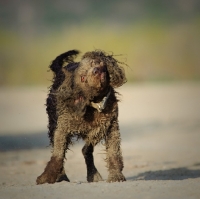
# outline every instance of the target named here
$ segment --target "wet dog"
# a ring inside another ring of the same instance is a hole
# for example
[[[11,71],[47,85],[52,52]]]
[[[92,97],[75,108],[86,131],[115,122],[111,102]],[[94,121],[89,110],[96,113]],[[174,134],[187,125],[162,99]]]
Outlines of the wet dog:
[[[93,150],[96,145],[103,140],[105,141],[107,169],[109,173],[107,182],[125,181],[125,177],[122,173],[123,163],[122,153],[120,147],[121,141],[118,120],[118,100],[114,89],[122,85],[126,82],[126,78],[123,68],[117,60],[111,55],[99,50],[85,53],[82,57],[80,62],[73,61],[80,52],[76,50],[71,50],[60,55],[54,60],[50,66],[50,68],[54,73],[53,83],[50,89],[46,103],[46,108],[49,119],[49,123],[48,125],[49,131],[48,133],[52,147],[53,147],[52,156],[43,173],[36,180],[37,184],[61,182],[63,180],[69,181],[64,169],[64,160],[66,152],[73,143],[73,137],[82,138],[85,142],[82,152],[84,157],[87,168],[87,178],[88,182],[94,182],[101,181],[102,179],[94,164],[93,154]]]

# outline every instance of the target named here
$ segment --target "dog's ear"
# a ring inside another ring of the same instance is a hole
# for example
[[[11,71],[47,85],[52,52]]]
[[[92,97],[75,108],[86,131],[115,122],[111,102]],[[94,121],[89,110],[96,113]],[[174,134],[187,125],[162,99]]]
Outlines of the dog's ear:
[[[125,77],[125,72],[123,67],[119,65],[118,61],[111,56],[107,56],[106,59],[107,70],[108,70],[110,81],[110,85],[114,88],[120,87],[121,86],[125,83],[127,82],[126,75]]]

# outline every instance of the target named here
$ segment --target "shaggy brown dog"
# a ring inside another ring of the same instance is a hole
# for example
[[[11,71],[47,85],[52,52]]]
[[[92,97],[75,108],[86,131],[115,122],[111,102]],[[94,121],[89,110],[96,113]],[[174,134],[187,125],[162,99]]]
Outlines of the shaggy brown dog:
[[[101,141],[105,139],[106,153],[106,160],[109,173],[107,181],[110,182],[121,181],[125,181],[125,178],[122,173],[123,165],[123,160],[120,145],[120,136],[118,120],[118,102],[114,88],[118,87],[125,83],[126,80],[123,68],[119,66],[119,62],[111,56],[101,51],[94,51],[85,53],[80,62],[74,62],[74,58],[78,55],[79,51],[75,50],[71,50],[62,54],[55,59],[50,66],[50,68],[54,73],[53,85],[50,87],[50,91],[47,100],[47,108],[46,108],[49,118],[49,136],[53,149],[51,160],[48,163],[44,171],[37,179],[37,184],[50,183],[58,182],[64,180],[69,181],[65,173],[64,167],[63,165],[66,151],[73,142],[73,137],[82,138],[85,142],[82,152],[87,166],[87,178],[88,182],[94,182],[101,181],[102,179],[94,164],[93,153],[94,146]],[[63,66],[66,62],[67,66]]]

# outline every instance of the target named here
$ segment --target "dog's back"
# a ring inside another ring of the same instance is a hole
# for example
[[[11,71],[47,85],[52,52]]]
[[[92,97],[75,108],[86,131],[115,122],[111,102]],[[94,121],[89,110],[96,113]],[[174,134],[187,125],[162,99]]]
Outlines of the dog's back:
[[[48,129],[49,129],[48,133],[50,140],[50,142],[53,146],[53,135],[56,128],[57,123],[56,104],[57,104],[55,94],[56,90],[59,88],[65,79],[65,75],[62,69],[64,64],[64,63],[68,63],[65,67],[65,69],[72,72],[78,65],[78,63],[75,63],[74,60],[79,53],[79,51],[77,50],[72,50],[61,54],[54,59],[49,67],[54,73],[53,82],[52,80],[52,85],[50,88],[49,94],[46,101],[46,111],[48,115],[49,122],[48,123]]]

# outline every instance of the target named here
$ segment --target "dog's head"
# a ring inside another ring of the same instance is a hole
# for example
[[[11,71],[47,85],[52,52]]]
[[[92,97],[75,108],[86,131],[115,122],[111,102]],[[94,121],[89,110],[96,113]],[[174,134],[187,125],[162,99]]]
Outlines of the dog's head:
[[[74,62],[74,60],[79,53],[79,51],[75,50],[71,50],[60,55],[54,60],[50,66],[51,69],[54,73],[53,84],[50,90],[50,92],[56,96],[56,100],[59,105],[59,110],[64,110],[67,103],[68,105],[69,112],[75,112],[79,115],[84,115],[86,108],[86,106],[90,105],[97,109],[101,112],[104,108],[104,107],[112,89],[111,88],[116,88],[122,85],[126,82],[126,79],[124,71],[119,62],[111,55],[106,54],[103,51],[97,50],[90,52],[85,53],[79,62]],[[101,102],[101,106],[94,103],[98,103]],[[63,66],[66,62],[68,65]]]
[[[80,62],[78,67],[76,68],[75,77],[75,81],[79,86],[85,90],[89,90],[88,89],[92,90],[97,94],[102,91],[109,86],[115,88],[120,86],[126,82],[126,79],[125,74],[123,68],[119,65],[117,60],[115,59],[110,55],[106,55],[104,52],[95,50],[97,51],[88,52],[84,54]]]
[[[83,58],[79,64],[79,66],[76,70],[75,77],[75,81],[79,86],[85,90],[92,89],[95,91],[99,92],[109,85],[109,78],[107,68],[105,64],[99,59],[93,59],[86,57],[87,58]]]

